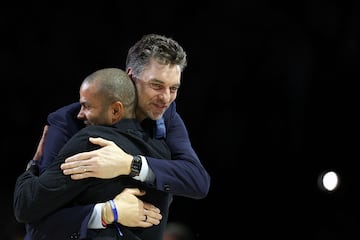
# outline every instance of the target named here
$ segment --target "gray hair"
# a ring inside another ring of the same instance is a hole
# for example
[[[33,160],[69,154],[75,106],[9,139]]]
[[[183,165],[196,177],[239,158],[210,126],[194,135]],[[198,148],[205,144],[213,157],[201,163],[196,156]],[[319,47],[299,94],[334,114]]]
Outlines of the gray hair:
[[[126,61],[126,69],[131,68],[133,73],[135,77],[139,77],[139,76],[152,58],[158,62],[165,65],[169,64],[172,65],[179,65],[182,72],[187,64],[187,54],[179,44],[179,43],[172,39],[161,35],[155,34],[149,34],[144,36],[129,49]]]

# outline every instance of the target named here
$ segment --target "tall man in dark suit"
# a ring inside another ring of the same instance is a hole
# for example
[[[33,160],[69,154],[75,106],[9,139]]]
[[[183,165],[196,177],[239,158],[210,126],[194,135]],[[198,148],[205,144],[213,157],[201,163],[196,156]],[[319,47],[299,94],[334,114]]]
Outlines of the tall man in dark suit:
[[[15,188],[14,201],[15,216],[19,222],[29,222],[34,223],[42,221],[46,217],[62,207],[74,206],[106,201],[113,198],[127,187],[137,187],[147,192],[142,198],[158,207],[162,214],[163,218],[159,225],[148,228],[135,228],[123,226],[117,223],[118,211],[111,201],[104,204],[102,211],[111,213],[109,217],[103,218],[103,223],[110,226],[104,229],[98,230],[89,229],[86,237],[90,239],[161,239],[167,221],[168,211],[172,195],[164,191],[157,190],[131,178],[140,173],[136,171],[141,168],[138,155],[144,155],[166,160],[171,157],[168,147],[163,139],[152,138],[151,134],[143,129],[140,124],[135,118],[135,109],[136,97],[135,86],[126,73],[118,69],[112,68],[97,71],[86,78],[83,82],[80,89],[80,98],[81,108],[78,117],[84,120],[87,126],[73,136],[60,151],[54,162],[39,176],[34,175],[34,166],[18,177]],[[89,178],[79,181],[74,181],[68,176],[63,175],[59,165],[68,157],[76,153],[93,150],[100,147],[89,142],[89,137],[102,137],[110,140],[120,146],[127,153],[133,155],[133,161],[126,167],[130,175],[123,175],[110,179]],[[147,221],[147,216],[143,215],[144,221]]]

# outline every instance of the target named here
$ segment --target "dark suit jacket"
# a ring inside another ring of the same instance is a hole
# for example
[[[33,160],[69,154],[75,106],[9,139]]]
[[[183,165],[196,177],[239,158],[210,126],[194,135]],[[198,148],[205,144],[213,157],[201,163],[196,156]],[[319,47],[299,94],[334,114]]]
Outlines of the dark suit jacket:
[[[128,176],[122,176],[111,179],[104,179],[90,178],[77,181],[74,181],[68,176],[63,175],[59,165],[68,157],[77,153],[97,149],[99,146],[91,144],[88,140],[90,136],[97,137],[102,137],[114,141],[117,145],[121,146],[124,151],[133,155],[139,154],[153,157],[166,159],[171,157],[170,152],[164,140],[154,139],[149,136],[141,127],[137,121],[133,119],[124,119],[112,127],[100,126],[89,126],[82,129],[71,138],[60,151],[54,162],[50,164],[48,168],[39,177],[34,175],[31,171],[26,171],[17,179],[14,196],[15,215],[18,221],[23,222],[37,222],[62,207],[84,205],[91,203],[102,202],[113,198],[126,187],[138,187],[148,192],[142,199],[159,207],[164,218],[159,225],[149,228],[142,228],[140,229],[121,226],[124,232],[125,239],[150,239],[148,240],[162,239],[162,234],[166,224],[171,197],[171,194],[163,191],[155,190]],[[89,230],[88,236],[92,239],[102,239],[119,237],[117,230],[113,226],[103,230]]]
[[[166,134],[166,141],[172,153],[172,157],[168,161],[164,161],[153,157],[146,156],[149,166],[156,176],[156,181],[147,184],[159,190],[171,193],[172,194],[197,199],[204,198],[208,193],[210,185],[210,177],[198,158],[191,145],[188,134],[183,121],[176,111],[176,105],[174,101],[163,116],[165,124]],[[46,223],[32,223],[31,225],[37,229],[27,227],[27,233],[26,240],[32,239],[29,237],[29,233],[33,234],[37,232],[54,237],[50,239],[66,239],[77,235],[86,236],[87,226],[94,204],[82,207],[70,208],[64,208],[51,215],[47,216]],[[48,166],[61,147],[65,144],[70,137],[84,126],[76,117],[81,105],[77,102],[61,108],[48,116],[49,129],[43,158],[40,162],[40,172]],[[156,133],[158,130],[157,124],[153,125],[153,121],[148,121],[145,128],[150,131],[153,128]],[[59,226],[53,229],[48,226]],[[76,217],[69,218],[72,214]],[[33,239],[41,239],[38,237]]]
[[[177,161],[165,161],[146,155],[149,166],[156,176],[156,181],[151,183],[156,189],[168,192],[175,195],[197,199],[201,199],[207,196],[210,186],[210,177],[193,149],[184,123],[180,116],[176,111],[176,104],[174,101],[164,114],[163,118],[165,123],[166,131],[166,142],[170,149],[172,157],[167,160],[173,159]],[[44,165],[39,167],[44,169],[49,164],[69,138],[77,132],[84,125],[76,117],[80,109],[80,103],[73,103],[54,112],[48,116],[48,121],[50,125],[46,142],[46,146],[44,154],[44,158],[39,163]],[[148,128],[155,128],[155,132],[157,131],[153,121],[148,121],[145,127],[151,135],[153,129]]]

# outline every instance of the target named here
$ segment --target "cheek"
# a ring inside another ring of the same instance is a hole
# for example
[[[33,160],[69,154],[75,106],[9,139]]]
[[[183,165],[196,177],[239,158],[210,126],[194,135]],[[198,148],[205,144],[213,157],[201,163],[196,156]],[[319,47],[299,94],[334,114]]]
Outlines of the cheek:
[[[86,118],[89,119],[96,119],[97,114],[95,112],[91,111],[87,111],[86,113],[85,111]]]
[[[174,93],[170,95],[170,100],[171,102],[175,100],[177,96],[177,93]]]
[[[153,90],[148,88],[149,89],[143,89],[139,91],[138,92],[138,98],[146,101],[147,99],[151,99],[155,98],[158,94],[157,92]]]
[[[137,90],[138,95],[146,94],[150,89],[148,88],[143,88],[142,85],[138,85]]]

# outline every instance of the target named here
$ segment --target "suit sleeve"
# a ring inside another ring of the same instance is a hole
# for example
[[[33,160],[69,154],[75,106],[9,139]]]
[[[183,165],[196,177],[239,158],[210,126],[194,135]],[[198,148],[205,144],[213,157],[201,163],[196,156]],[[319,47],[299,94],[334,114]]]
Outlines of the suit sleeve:
[[[82,233],[86,232],[88,223],[95,204],[88,204],[90,205],[85,205],[60,209],[46,217],[46,219],[27,226],[27,234],[31,235],[32,239],[42,239],[42,236],[46,236],[46,239],[69,239],[69,236],[76,236],[77,233]],[[46,144],[42,158],[39,164],[40,173],[44,172],[54,160],[60,150],[71,137],[83,127],[83,124],[76,119],[77,114],[80,109],[80,104],[76,102],[59,109],[49,114],[47,119],[49,126],[48,133],[46,139]]]
[[[33,239],[41,240],[44,239],[60,240],[67,239],[82,239],[86,236],[87,230],[87,222],[89,221],[94,205],[88,205],[84,206],[77,206],[68,208],[64,208],[60,211],[58,211],[41,221],[36,223],[29,224],[27,227],[27,233],[30,234],[32,240]]]
[[[164,115],[166,128],[166,141],[172,153],[172,160],[157,159],[146,156],[149,166],[155,175],[155,185],[156,189],[172,193],[172,194],[196,199],[200,199],[207,196],[210,186],[210,176],[199,159],[191,144],[187,130],[183,121],[180,116],[176,111],[176,106],[174,102]]]
[[[86,151],[88,144],[88,134],[77,134],[67,142],[53,162],[40,176],[36,176],[32,171],[26,171],[18,177],[15,184],[14,197],[15,218],[20,222],[24,222],[31,223],[39,221],[45,217],[59,209],[68,205],[75,199],[80,196],[82,191],[87,188],[90,183],[90,180],[80,181],[73,181],[70,176],[64,175],[60,169],[60,165],[67,156],[77,153],[76,151]]]
[[[40,175],[51,164],[61,149],[69,139],[83,127],[83,124],[76,117],[79,111],[80,107],[80,103],[72,103],[57,110],[49,114],[47,120],[49,127],[47,135],[45,141],[45,146],[42,158],[39,162],[39,167]]]
[[[44,219],[26,226],[27,232],[26,234],[31,236],[31,239],[69,239],[69,236],[76,236],[77,233],[86,232],[88,222],[95,204],[91,204],[87,205],[66,208],[62,208],[49,215]],[[76,102],[65,106],[49,114],[47,118],[47,121],[49,125],[45,146],[42,158],[38,165],[40,174],[41,174],[53,163],[55,158],[61,149],[69,139],[83,127],[83,123],[76,118],[80,108],[80,104]],[[30,179],[33,176],[29,176]]]

